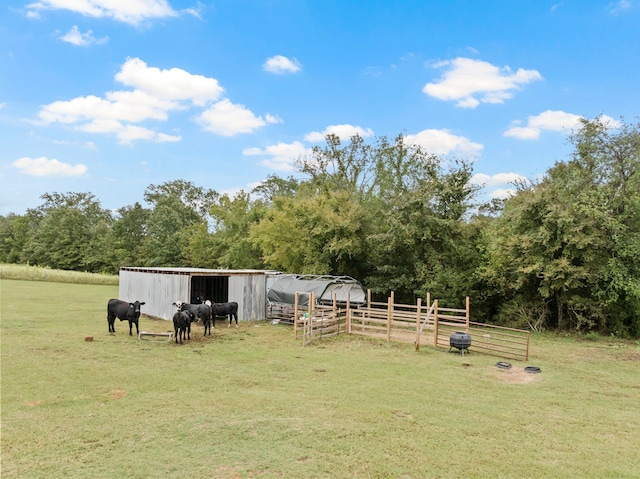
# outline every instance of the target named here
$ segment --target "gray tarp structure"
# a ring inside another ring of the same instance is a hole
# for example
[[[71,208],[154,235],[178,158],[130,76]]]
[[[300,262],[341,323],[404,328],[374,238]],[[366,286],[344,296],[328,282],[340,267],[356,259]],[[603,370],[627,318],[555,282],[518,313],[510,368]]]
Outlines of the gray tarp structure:
[[[267,291],[267,298],[269,302],[295,304],[295,293],[313,293],[317,303],[332,304],[334,293],[338,303],[346,303],[348,297],[351,304],[356,305],[366,304],[366,294],[361,284],[353,278],[346,276],[327,276],[283,274],[276,276]],[[307,306],[309,294],[299,294],[299,306]]]

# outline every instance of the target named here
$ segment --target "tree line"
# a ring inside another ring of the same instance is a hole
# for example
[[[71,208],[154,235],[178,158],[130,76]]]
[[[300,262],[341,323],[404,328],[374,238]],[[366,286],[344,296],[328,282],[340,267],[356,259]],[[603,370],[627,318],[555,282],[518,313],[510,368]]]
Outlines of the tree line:
[[[48,193],[42,196],[43,203],[21,215],[0,216],[0,262],[28,264],[70,270],[116,273],[121,266],[178,266],[239,269],[271,269],[297,273],[349,275],[358,279],[382,300],[392,289],[400,302],[412,302],[428,293],[455,308],[467,295],[471,298],[475,320],[525,328],[600,332],[625,337],[640,337],[640,125],[623,122],[613,130],[598,118],[584,121],[569,139],[573,149],[569,160],[555,163],[540,180],[514,183],[515,193],[508,198],[479,204],[477,187],[470,182],[474,170],[467,160],[445,161],[406,141],[403,135],[377,138],[369,143],[356,134],[347,143],[332,135],[297,162],[299,178],[270,176],[253,190],[229,196],[180,179],[146,187],[143,202],[122,207],[115,213],[104,209],[92,193]]]

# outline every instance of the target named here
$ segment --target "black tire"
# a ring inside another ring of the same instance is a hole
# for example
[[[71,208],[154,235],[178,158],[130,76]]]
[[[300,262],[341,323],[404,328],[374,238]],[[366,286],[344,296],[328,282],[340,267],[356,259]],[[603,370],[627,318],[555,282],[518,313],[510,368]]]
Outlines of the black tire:
[[[496,363],[496,366],[501,369],[509,369],[512,367],[511,363],[501,361]]]
[[[541,369],[539,367],[535,366],[528,366],[524,368],[525,372],[530,373],[540,373],[541,371]]]

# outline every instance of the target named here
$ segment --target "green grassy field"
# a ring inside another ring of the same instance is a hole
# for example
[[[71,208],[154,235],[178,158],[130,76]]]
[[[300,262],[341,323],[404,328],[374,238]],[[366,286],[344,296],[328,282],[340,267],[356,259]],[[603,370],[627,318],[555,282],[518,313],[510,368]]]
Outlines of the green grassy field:
[[[327,340],[303,348],[293,337],[291,327],[261,322],[243,322],[238,330],[219,322],[211,337],[204,338],[201,324],[195,327],[189,343],[145,342],[128,335],[128,324],[116,320],[116,334],[107,333],[106,300],[117,295],[117,286],[6,280],[0,281],[1,327],[1,451],[2,478],[443,478],[464,477],[517,478],[638,477],[640,473],[640,348],[637,342],[581,341],[553,336],[533,336],[529,363],[514,363],[511,370],[497,369],[496,358],[475,354],[462,356],[423,346],[418,353],[409,345],[345,337]],[[141,318],[141,329],[160,331],[173,328],[169,322]],[[541,374],[523,373],[526,365],[540,366]]]

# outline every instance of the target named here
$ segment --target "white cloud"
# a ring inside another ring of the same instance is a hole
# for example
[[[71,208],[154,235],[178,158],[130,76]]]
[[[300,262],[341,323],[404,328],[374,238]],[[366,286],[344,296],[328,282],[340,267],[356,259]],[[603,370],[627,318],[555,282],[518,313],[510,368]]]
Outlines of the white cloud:
[[[488,175],[480,173],[473,175],[469,183],[480,186],[487,190],[485,195],[490,199],[503,199],[514,195],[516,192],[514,184],[520,182],[526,182],[527,178],[525,176],[511,172],[509,173],[500,173],[493,175]]]
[[[290,59],[284,56],[280,55],[275,55],[275,56],[268,58],[263,65],[263,70],[272,73],[279,74],[292,73],[296,73],[301,70],[301,66],[300,62],[296,59]]]
[[[99,119],[77,127],[78,130],[91,133],[100,133],[104,134],[108,133],[115,134],[119,143],[125,144],[129,144],[135,141],[142,140],[160,143],[171,142],[176,142],[181,140],[181,136],[174,136],[156,132],[156,131],[140,126],[129,124],[123,124],[117,120]]]
[[[145,62],[137,58],[127,59],[115,77],[116,80],[135,89],[105,92],[104,97],[91,95],[66,101],[58,101],[41,106],[38,117],[43,124],[58,122],[85,132],[116,135],[120,143],[129,143],[139,140],[158,142],[178,142],[182,137],[158,132],[139,124],[146,121],[167,121],[171,112],[188,109],[194,106],[205,107],[214,101],[218,101],[196,116],[195,120],[208,131],[224,136],[230,136],[240,133],[249,133],[268,124],[281,123],[282,119],[274,115],[257,116],[244,105],[234,104],[228,98],[218,102],[224,91],[216,79],[190,73],[178,68],[164,70],[147,66]]]
[[[632,4],[631,0],[619,0],[608,5],[609,12],[614,15],[622,13],[631,9],[633,5]]]
[[[451,134],[446,130],[426,129],[414,135],[406,135],[405,141],[410,144],[416,144],[421,146],[428,152],[437,155],[444,155],[452,153],[457,154],[477,155],[484,148],[482,144],[473,142],[464,137]]]
[[[338,125],[330,125],[321,132],[311,132],[305,135],[304,140],[310,142],[323,142],[328,134],[333,134],[337,136],[342,140],[347,140],[357,134],[364,138],[373,136],[374,132],[369,128],[364,128],[348,124],[342,124]]]
[[[474,175],[470,180],[470,183],[478,185],[490,187],[501,186],[515,183],[516,182],[525,181],[528,179],[520,174],[509,172],[511,173],[501,173],[494,175],[488,175],[479,173]]]
[[[133,122],[140,122],[148,119],[159,120],[166,120],[170,111],[184,108],[178,103],[159,99],[138,90],[134,91],[127,91],[107,92],[104,99],[92,95],[85,97],[79,97],[69,101],[57,101],[42,107],[39,113],[39,118],[46,123],[57,122],[70,124],[88,120],[113,120]]]
[[[90,46],[96,44],[103,44],[108,41],[108,37],[105,37],[98,39],[93,36],[93,32],[89,30],[85,33],[80,32],[77,26],[74,25],[70,31],[60,37],[62,41],[78,46]]]
[[[137,25],[148,20],[178,16],[177,12],[172,9],[167,0],[48,0],[40,0],[27,5],[27,18],[39,18],[42,11],[53,10],[68,10],[85,16],[97,18],[110,18],[117,21],[133,25]]]
[[[564,132],[568,134],[579,125],[581,116],[561,111],[546,110],[538,115],[528,117],[526,126],[518,126],[521,122],[515,122],[508,130],[504,132],[503,136],[508,137],[513,137],[521,139],[537,139],[543,130]]]
[[[258,148],[248,148],[242,151],[245,156],[265,156],[269,157],[259,162],[263,165],[274,170],[281,171],[294,171],[294,167],[295,161],[311,153],[311,150],[306,148],[302,143],[296,141],[290,144],[284,143],[279,143],[276,145],[269,146],[264,149]]]
[[[469,108],[475,108],[481,103],[502,103],[513,96],[512,91],[530,82],[544,79],[537,70],[518,69],[515,73],[507,66],[500,68],[487,62],[466,58],[457,58],[453,60],[444,61],[434,64],[434,68],[448,68],[438,82],[426,84],[422,91],[426,94],[445,101],[456,101],[458,107]]]
[[[494,190],[493,190],[488,193],[489,198],[494,199],[504,199],[509,198],[515,195],[516,194],[516,190],[512,188],[511,189],[507,188],[498,188]]]
[[[138,58],[128,58],[114,78],[124,84],[145,92],[155,97],[168,100],[182,100],[191,101],[194,105],[203,106],[210,101],[217,101],[225,92],[216,79],[198,75],[191,74],[179,68],[172,68],[168,70],[161,70],[155,67],[148,67],[146,63]]]
[[[22,157],[12,163],[13,166],[19,169],[23,173],[27,175],[44,177],[45,176],[84,176],[88,170],[87,166],[83,164],[79,164],[73,165],[61,162],[55,159],[48,159],[44,157],[34,158]]]
[[[224,136],[231,136],[242,133],[250,133],[270,123],[278,123],[279,119],[271,115],[266,115],[266,118],[257,116],[244,105],[236,104],[227,99],[225,99],[213,105],[197,117],[198,123],[202,125],[205,130]]]
[[[538,139],[542,131],[554,131],[569,134],[580,126],[581,116],[561,111],[546,110],[540,114],[528,117],[527,122],[525,126],[518,126],[522,123],[519,121],[514,122],[511,127],[504,132],[502,136],[509,137],[514,137],[520,139]],[[598,118],[606,125],[611,128],[615,128],[619,126],[620,122],[607,115],[603,115]]]

